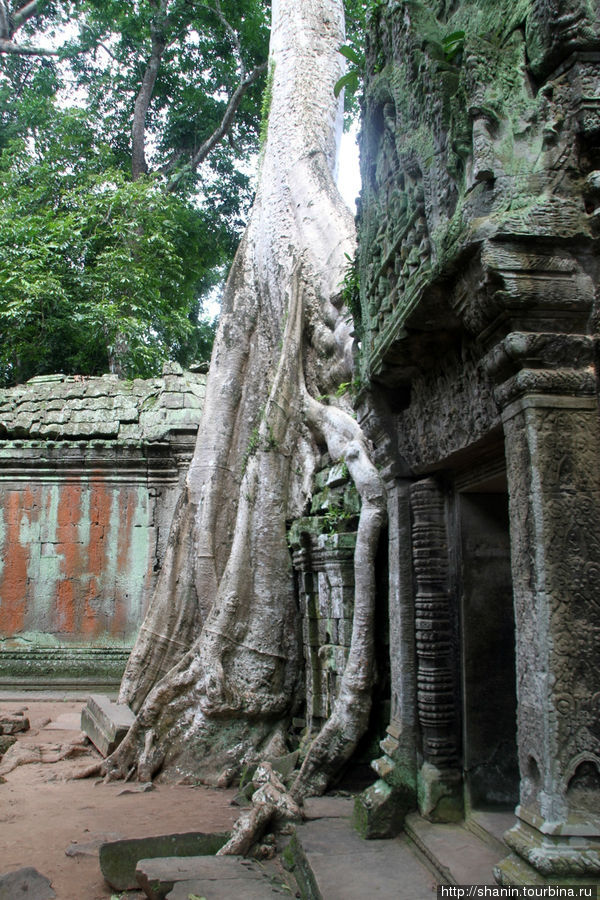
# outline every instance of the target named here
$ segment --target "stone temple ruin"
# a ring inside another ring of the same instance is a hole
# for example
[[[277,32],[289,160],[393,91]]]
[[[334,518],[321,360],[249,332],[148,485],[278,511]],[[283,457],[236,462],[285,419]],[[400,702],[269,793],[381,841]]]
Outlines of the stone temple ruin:
[[[372,12],[368,34],[362,148],[363,187],[359,217],[360,301],[354,309],[361,373],[358,413],[372,440],[388,492],[388,530],[380,552],[377,711],[387,726],[375,768],[379,779],[357,802],[356,819],[366,837],[396,833],[414,810],[431,822],[463,821],[479,810],[516,810],[506,840],[510,849],[495,875],[503,883],[597,882],[600,875],[600,493],[597,358],[600,211],[600,4],[595,0],[547,0],[402,2],[386,0]],[[39,379],[3,394],[0,409],[0,542],[5,548],[0,582],[3,683],[39,679],[42,670],[63,679],[84,673],[95,684],[117,677],[158,569],[178,484],[190,455],[201,406],[203,378],[173,371],[148,382],[119,385],[109,379]],[[290,526],[290,541],[303,620],[307,727],[316,731],[329,712],[346,659],[352,616],[352,558],[358,502],[342,466],[319,472],[310,514]],[[93,530],[105,541],[100,565]]]
[[[376,410],[366,423],[376,445],[389,493],[389,599],[391,718],[376,767],[382,778],[363,799],[366,827],[378,830],[387,813],[401,819],[409,808],[434,821],[459,820],[478,809],[517,808],[507,841],[513,852],[500,865],[496,877],[507,883],[597,878],[600,871],[600,534],[600,493],[597,361],[600,195],[600,4],[572,0],[484,3],[479,2],[401,3],[390,0],[373,13],[368,45],[363,139],[360,247],[362,370]]]

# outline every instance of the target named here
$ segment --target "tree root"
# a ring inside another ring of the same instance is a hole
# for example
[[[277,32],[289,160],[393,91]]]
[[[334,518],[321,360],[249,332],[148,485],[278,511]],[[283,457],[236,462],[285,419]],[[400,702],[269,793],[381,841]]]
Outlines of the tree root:
[[[0,769],[0,775],[5,775],[21,765],[40,763],[50,764],[90,753],[90,746],[79,742],[71,743],[55,745],[38,745],[25,747],[17,743],[10,747],[4,756]]]
[[[241,814],[235,823],[229,841],[218,851],[217,855],[246,855],[257,842],[270,824],[278,825],[289,820],[301,820],[303,816],[300,806],[291,796],[268,762],[262,762],[256,770],[253,780],[259,786],[252,796],[252,808]]]

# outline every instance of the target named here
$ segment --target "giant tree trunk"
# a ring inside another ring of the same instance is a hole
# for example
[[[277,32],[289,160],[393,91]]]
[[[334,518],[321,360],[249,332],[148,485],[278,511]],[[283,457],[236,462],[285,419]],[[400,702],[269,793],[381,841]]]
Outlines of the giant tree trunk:
[[[357,423],[340,405],[325,405],[317,399],[352,377],[352,340],[339,292],[348,253],[353,253],[355,225],[332,180],[342,116],[332,90],[344,70],[338,48],[343,42],[343,5],[341,0],[274,0],[270,54],[272,100],[255,204],[228,281],[210,369],[203,417],[185,491],[178,505],[159,582],[123,680],[120,699],[134,708],[138,717],[122,745],[104,765],[108,774],[150,778],[160,768],[220,783],[228,783],[243,766],[274,749],[293,710],[301,673],[301,649],[290,557],[286,542],[286,522],[303,513],[316,463],[326,447],[334,459],[345,459],[362,499],[356,562],[357,582],[356,611],[350,658],[334,713],[308,755],[294,792],[298,799],[309,789],[321,789],[336,766],[347,758],[366,725],[370,705],[374,552],[383,514],[382,487]]]

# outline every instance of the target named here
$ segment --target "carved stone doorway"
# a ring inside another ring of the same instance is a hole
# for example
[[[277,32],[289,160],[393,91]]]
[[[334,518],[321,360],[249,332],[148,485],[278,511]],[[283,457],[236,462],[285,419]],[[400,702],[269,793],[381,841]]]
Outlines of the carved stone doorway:
[[[461,692],[462,696],[462,731],[465,813],[485,809],[514,808],[518,801],[519,790],[516,727],[515,635],[507,489],[505,475],[501,473],[491,480],[469,486],[458,493],[459,544],[458,575]]]

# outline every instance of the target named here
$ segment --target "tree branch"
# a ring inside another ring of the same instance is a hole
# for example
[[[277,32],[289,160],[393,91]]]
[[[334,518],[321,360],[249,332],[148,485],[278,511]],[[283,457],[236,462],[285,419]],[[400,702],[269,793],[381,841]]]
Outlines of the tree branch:
[[[16,44],[13,41],[0,38],[0,55],[2,53],[28,56],[59,56],[58,51],[36,47],[27,46]]]
[[[191,170],[196,170],[214,148],[227,133],[231,126],[236,113],[247,90],[267,69],[266,61],[250,72],[238,86],[230,99],[220,124],[192,157],[190,161]],[[168,193],[175,190],[181,177],[181,172],[168,183],[166,189]]]
[[[214,0],[215,4],[214,7],[208,7],[216,15],[230,37],[238,58],[240,69],[240,82],[243,82],[246,74],[242,54],[241,45],[238,34],[225,17],[221,9],[220,0]]]
[[[32,17],[39,11],[40,0],[29,0],[29,2],[25,3],[22,7],[12,14],[11,18],[14,26],[13,33],[22,25]]]
[[[157,29],[155,25],[151,25],[152,49],[144,74],[141,86],[135,101],[132,128],[132,179],[136,180],[148,171],[147,161],[145,155],[145,136],[146,118],[163,54],[165,49],[166,43],[162,29]]]
[[[5,0],[0,0],[0,39],[10,40],[11,35],[10,26],[10,14]]]

